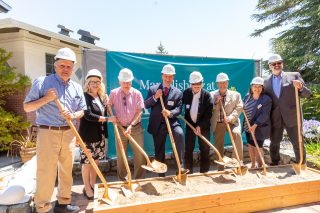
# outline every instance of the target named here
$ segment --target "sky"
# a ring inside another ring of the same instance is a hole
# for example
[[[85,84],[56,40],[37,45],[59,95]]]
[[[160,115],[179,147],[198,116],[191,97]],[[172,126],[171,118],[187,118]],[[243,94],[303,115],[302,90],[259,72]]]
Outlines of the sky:
[[[265,33],[260,37],[249,37],[255,29],[263,27],[265,25],[252,20],[251,15],[260,11],[255,10],[258,0],[139,0],[92,0],[88,1],[80,0],[75,1],[61,0],[50,1],[42,0],[3,0],[13,8],[7,13],[0,13],[0,19],[10,18],[55,32],[59,31],[56,25],[60,24],[74,31],[70,37],[77,39],[81,37],[76,33],[80,29],[89,31],[101,39],[95,44],[111,51],[120,51],[142,53],[154,53],[161,42],[170,55],[182,55],[227,58],[266,59],[272,54],[269,40],[277,35],[275,31]]]

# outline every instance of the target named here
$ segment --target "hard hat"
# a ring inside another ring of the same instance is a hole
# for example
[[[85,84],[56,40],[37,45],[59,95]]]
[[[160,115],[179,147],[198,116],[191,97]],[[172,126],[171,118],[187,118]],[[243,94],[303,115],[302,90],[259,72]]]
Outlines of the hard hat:
[[[174,65],[173,67],[171,64],[168,64],[164,66],[161,73],[163,74],[174,75],[176,74],[175,71]]]
[[[274,62],[281,61],[282,61],[282,59],[280,55],[276,54],[275,54],[271,56],[270,56],[268,60],[268,64],[270,64]]]
[[[100,71],[96,69],[93,69],[89,70],[85,78],[86,80],[90,77],[96,77],[100,78],[101,81],[102,79],[102,75]]]
[[[59,49],[55,57],[54,58],[55,60],[62,59],[69,60],[74,62],[74,65],[77,61],[76,60],[76,56],[74,52],[75,51],[73,51],[69,48],[63,48]]]
[[[264,83],[264,79],[260,77],[256,77],[254,78],[253,78],[250,84],[251,85],[255,84],[256,85],[262,85],[263,87]]]
[[[31,198],[30,196],[25,194],[25,188],[19,185],[12,185],[14,186],[10,186],[7,188],[1,193],[0,194],[0,205],[12,205],[16,204],[29,202]]]
[[[127,68],[123,68],[125,69],[121,69],[118,76],[118,80],[121,82],[130,82],[134,79],[133,74],[131,70]]]
[[[229,80],[228,75],[224,73],[219,73],[216,77],[216,82],[220,82],[227,81]]]
[[[190,75],[189,79],[189,83],[194,84],[194,83],[198,83],[203,81],[203,77],[201,73],[197,71],[193,71]]]

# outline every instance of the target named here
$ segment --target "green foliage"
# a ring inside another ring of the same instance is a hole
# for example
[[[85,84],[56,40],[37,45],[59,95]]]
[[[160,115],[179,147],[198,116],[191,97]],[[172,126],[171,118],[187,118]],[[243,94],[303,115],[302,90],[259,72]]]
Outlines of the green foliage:
[[[310,88],[312,92],[312,96],[311,97],[306,99],[302,99],[302,103],[303,113],[304,119],[310,120],[308,119],[314,119],[320,121],[320,85],[312,84],[308,85],[308,87],[309,88]]]
[[[168,52],[164,49],[166,48],[162,45],[161,41],[160,44],[157,48],[157,49],[156,53],[159,54],[168,54]]]
[[[28,128],[30,124],[23,119],[22,117],[6,111],[4,110],[3,106],[5,102],[4,98],[10,96],[15,92],[26,88],[31,85],[31,81],[27,76],[20,74],[14,72],[15,68],[9,67],[7,61],[12,57],[12,53],[8,53],[3,49],[0,48],[0,125],[0,151],[10,150],[10,143],[15,140],[19,138],[24,131]]]
[[[272,47],[273,51],[281,55],[285,61],[285,69],[291,71],[297,71],[301,73],[306,82],[320,83],[320,32],[319,28],[320,24],[320,7],[319,0],[259,0],[256,9],[262,13],[252,15],[252,18],[261,23],[269,22],[269,24],[260,29],[256,29],[250,36],[261,36],[261,34],[269,30],[285,27],[285,30],[281,31],[277,38],[272,39]]]

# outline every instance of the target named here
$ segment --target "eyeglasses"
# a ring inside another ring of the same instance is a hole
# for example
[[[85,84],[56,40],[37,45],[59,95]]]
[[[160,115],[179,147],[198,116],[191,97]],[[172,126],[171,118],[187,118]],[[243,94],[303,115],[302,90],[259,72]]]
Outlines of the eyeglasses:
[[[281,65],[282,65],[282,62],[276,62],[274,63],[269,64],[272,66]]]
[[[123,97],[123,102],[124,106],[128,105],[126,103],[126,97]]]
[[[90,81],[89,84],[92,85],[101,85],[101,81]]]

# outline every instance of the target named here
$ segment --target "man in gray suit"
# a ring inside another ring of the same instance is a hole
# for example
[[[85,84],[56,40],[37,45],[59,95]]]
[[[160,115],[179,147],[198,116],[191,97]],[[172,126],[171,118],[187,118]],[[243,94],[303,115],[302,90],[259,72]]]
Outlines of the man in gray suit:
[[[311,94],[310,90],[306,87],[304,82],[299,72],[283,72],[283,61],[280,55],[276,54],[270,57],[268,61],[269,67],[272,73],[264,83],[265,93],[272,98],[271,123],[271,133],[270,137],[271,141],[270,148],[270,156],[272,161],[270,165],[278,165],[280,160],[280,143],[283,137],[283,132],[285,128],[293,146],[296,160],[297,164],[300,160],[298,138],[297,118],[295,96],[295,86],[299,91],[299,97],[309,97]],[[306,162],[306,153],[303,145],[303,159],[302,163],[305,164]]]

